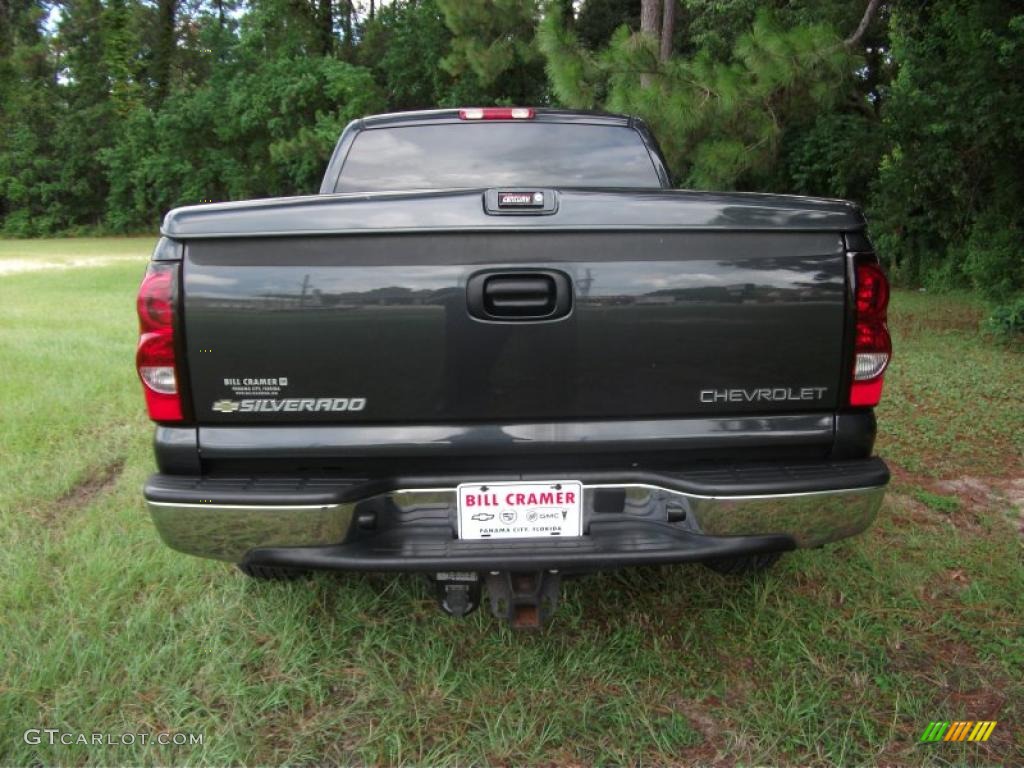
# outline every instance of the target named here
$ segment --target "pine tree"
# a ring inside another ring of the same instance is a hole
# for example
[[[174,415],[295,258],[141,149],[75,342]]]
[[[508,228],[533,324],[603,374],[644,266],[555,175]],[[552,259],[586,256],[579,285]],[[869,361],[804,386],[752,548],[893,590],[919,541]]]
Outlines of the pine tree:
[[[488,89],[491,103],[537,104],[546,99],[542,59],[533,41],[538,14],[536,0],[437,0],[451,34],[451,53],[441,62],[445,69],[457,79],[471,74],[482,86]]]
[[[627,26],[619,27],[604,50],[588,50],[563,22],[559,5],[550,4],[539,27],[538,39],[555,95],[562,103],[575,108],[595,108],[640,115],[652,125],[678,181],[697,187],[732,187],[741,185],[746,174],[765,170],[775,158],[786,121],[802,110],[827,109],[844,94],[857,60],[830,26],[809,24],[783,28],[769,12],[759,12],[750,30],[737,38],[729,58],[723,61],[700,49],[692,56],[664,56],[660,31],[635,32]]]
[[[4,136],[0,144],[0,231],[14,236],[27,236],[43,234],[66,225],[67,211],[60,198],[59,169],[59,148],[54,142],[55,130],[64,110],[58,96],[56,77],[56,62],[43,29],[47,13],[43,3],[38,0],[23,0],[0,5],[0,135]]]

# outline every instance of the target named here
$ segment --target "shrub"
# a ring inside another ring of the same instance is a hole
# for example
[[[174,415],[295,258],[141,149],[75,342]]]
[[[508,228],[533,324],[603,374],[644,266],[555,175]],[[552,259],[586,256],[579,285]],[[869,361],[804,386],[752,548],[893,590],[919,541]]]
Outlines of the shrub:
[[[1019,340],[1024,338],[1024,295],[1020,295],[1010,303],[996,307],[986,322],[987,328],[1000,337]]]

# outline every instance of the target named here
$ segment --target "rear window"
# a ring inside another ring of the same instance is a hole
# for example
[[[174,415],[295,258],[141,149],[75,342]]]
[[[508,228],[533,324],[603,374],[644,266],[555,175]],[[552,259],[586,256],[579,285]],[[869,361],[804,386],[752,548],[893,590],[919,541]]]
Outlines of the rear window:
[[[560,123],[457,123],[371,129],[358,133],[343,165],[335,191],[342,192],[510,186],[579,186],[652,188],[661,186],[655,166],[639,134],[629,127]]]

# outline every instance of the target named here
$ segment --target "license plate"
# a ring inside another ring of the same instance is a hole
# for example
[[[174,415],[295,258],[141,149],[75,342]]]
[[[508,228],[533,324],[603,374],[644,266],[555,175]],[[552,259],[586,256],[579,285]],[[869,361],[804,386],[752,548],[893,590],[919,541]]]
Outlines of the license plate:
[[[458,536],[462,539],[577,537],[582,534],[582,483],[575,481],[467,483],[458,486]]]

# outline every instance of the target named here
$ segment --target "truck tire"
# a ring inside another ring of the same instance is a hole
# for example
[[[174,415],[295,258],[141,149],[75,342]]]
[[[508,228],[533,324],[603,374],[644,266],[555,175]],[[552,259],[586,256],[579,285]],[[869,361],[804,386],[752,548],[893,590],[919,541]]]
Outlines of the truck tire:
[[[720,574],[730,576],[752,575],[764,572],[773,566],[780,558],[783,553],[777,552],[772,552],[763,554],[711,559],[704,562],[704,565]]]
[[[243,563],[238,565],[239,570],[248,577],[262,581],[292,581],[309,575],[309,571],[300,570],[267,566],[254,565]]]

